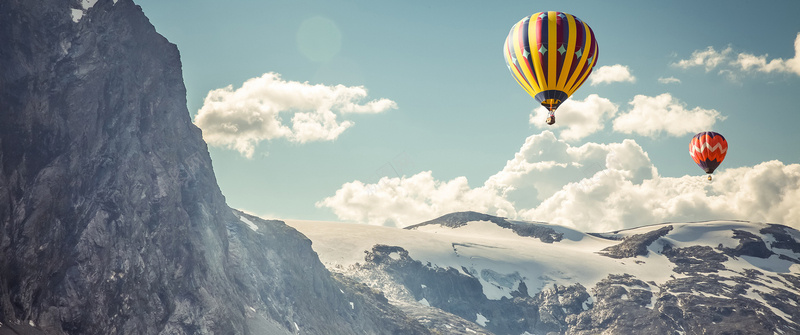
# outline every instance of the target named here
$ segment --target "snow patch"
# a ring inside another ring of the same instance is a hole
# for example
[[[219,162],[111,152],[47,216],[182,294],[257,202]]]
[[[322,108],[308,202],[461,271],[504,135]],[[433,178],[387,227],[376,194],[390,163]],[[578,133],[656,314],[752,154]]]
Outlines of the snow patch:
[[[480,269],[480,274],[476,276],[477,270],[471,267],[470,271],[474,277],[478,278],[483,288],[484,294],[488,299],[497,300],[504,298],[502,297],[510,298],[512,297],[511,293],[518,290],[519,284],[524,279],[515,271],[509,274],[503,274],[488,268]],[[478,260],[478,256],[472,256],[472,261],[475,262]]]
[[[592,297],[590,296],[582,303],[582,307],[584,311],[589,310],[591,305],[595,304],[594,303],[594,301]]]
[[[734,230],[740,230],[750,232],[757,236],[761,235],[759,230],[767,226],[763,224],[757,224],[745,222],[725,221],[709,221],[711,222],[673,224],[674,229],[665,237],[677,247],[683,247],[695,245],[708,246],[716,249],[720,246],[727,248],[734,248],[738,246],[739,240],[734,238]]]
[[[77,21],[78,23],[84,14],[84,11],[80,9],[73,9],[75,8],[71,9],[71,15],[73,22],[77,23]]]
[[[739,257],[746,261],[753,266],[754,266],[766,271],[780,273],[789,273],[791,268],[797,265],[796,263],[783,259],[781,259],[779,255],[772,255],[768,258],[764,259],[750,256],[743,255]]]
[[[89,9],[93,7],[97,2],[97,0],[81,0],[80,5],[81,3],[81,9],[73,8],[71,10],[71,16],[74,23],[78,23]],[[116,3],[116,0],[113,2]]]
[[[651,293],[651,299],[650,303],[649,303],[644,307],[652,310],[654,307],[658,297],[657,296],[654,292],[652,295]]]
[[[36,326],[33,320],[29,320],[29,325],[32,327],[36,327]]]
[[[258,226],[254,223],[243,216],[241,216],[240,219],[243,223],[247,224],[247,225],[251,230],[256,231],[258,230]]]
[[[422,305],[430,307],[430,303],[428,302],[426,298],[422,298],[422,299],[417,302],[421,304],[422,304]]]
[[[349,303],[351,307],[351,309],[355,310],[354,309],[354,303],[353,302],[349,302]]]
[[[96,4],[97,0],[81,0],[81,5],[83,9],[83,10],[87,10],[94,6]]]
[[[398,252],[393,252],[389,254],[389,257],[394,260],[400,260],[401,258],[401,257]]]
[[[490,321],[491,320],[489,320],[481,314],[479,313],[477,313],[475,322],[480,325],[484,327],[486,327],[486,323]]]

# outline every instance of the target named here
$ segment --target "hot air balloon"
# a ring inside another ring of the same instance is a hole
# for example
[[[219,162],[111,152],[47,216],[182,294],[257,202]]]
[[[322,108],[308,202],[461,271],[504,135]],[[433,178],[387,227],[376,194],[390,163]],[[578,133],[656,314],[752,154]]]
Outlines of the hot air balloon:
[[[705,172],[709,174],[708,180],[712,180],[711,175],[717,167],[721,164],[725,157],[727,152],[728,146],[726,139],[721,134],[709,131],[696,134],[692,139],[690,143],[690,149],[689,153],[697,165],[701,167]]]
[[[593,31],[586,23],[574,16],[563,12],[550,11],[536,13],[521,20],[512,27],[504,45],[504,57],[513,77],[528,93],[550,111],[546,122],[551,125],[555,122],[555,110],[583,84],[596,64],[598,56],[598,46]]]

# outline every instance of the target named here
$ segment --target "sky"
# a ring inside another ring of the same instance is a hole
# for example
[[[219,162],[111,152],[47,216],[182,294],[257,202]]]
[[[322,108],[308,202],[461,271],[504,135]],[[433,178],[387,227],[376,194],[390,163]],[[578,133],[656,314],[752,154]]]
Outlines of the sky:
[[[269,219],[328,220],[403,227],[456,211],[470,210],[522,220],[550,222],[589,231],[606,231],[669,221],[748,220],[800,226],[800,108],[795,103],[800,87],[800,2],[787,0],[747,1],[503,1],[334,1],[282,0],[276,1],[136,0],[158,32],[177,45],[181,55],[189,112],[208,144],[217,179],[230,206]],[[600,49],[597,64],[588,80],[558,110],[556,125],[544,124],[546,111],[515,82],[503,60],[502,47],[510,28],[523,17],[542,11],[562,11],[576,16],[593,28]],[[729,152],[710,183],[688,155],[690,138],[700,130],[723,133],[729,144]]]

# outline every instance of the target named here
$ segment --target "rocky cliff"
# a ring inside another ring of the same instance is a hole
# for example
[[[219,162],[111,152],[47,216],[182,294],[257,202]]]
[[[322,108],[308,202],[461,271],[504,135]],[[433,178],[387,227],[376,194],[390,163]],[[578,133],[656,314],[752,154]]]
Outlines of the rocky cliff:
[[[426,333],[426,329],[387,303],[382,295],[340,276],[334,277],[320,263],[307,238],[281,222],[261,220],[230,209],[216,183],[208,151],[187,110],[178,48],[159,35],[132,0],[69,1],[57,0],[5,0],[0,3],[0,259],[0,334],[200,334],[281,334]]]

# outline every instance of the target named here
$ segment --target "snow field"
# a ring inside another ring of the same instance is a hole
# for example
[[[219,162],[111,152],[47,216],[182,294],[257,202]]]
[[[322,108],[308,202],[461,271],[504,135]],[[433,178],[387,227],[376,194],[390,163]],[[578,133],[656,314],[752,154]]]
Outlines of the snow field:
[[[531,296],[552,285],[571,285],[579,283],[590,288],[610,274],[631,274],[642,280],[663,283],[674,277],[673,264],[663,255],[652,253],[646,256],[633,259],[615,259],[603,256],[596,252],[620,242],[600,238],[555,225],[549,226],[564,234],[566,239],[553,243],[545,243],[536,238],[519,236],[511,230],[500,227],[489,221],[474,221],[456,229],[435,225],[423,226],[413,230],[345,223],[295,220],[286,220],[287,224],[297,229],[313,241],[312,246],[324,264],[333,271],[346,272],[351,266],[364,261],[365,251],[370,251],[375,244],[401,246],[408,251],[410,257],[425,264],[442,268],[454,268],[462,273],[472,275],[481,282],[484,294],[490,299],[510,298],[512,292],[518,289],[520,281],[524,281]]]

